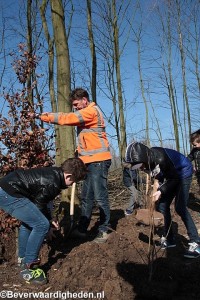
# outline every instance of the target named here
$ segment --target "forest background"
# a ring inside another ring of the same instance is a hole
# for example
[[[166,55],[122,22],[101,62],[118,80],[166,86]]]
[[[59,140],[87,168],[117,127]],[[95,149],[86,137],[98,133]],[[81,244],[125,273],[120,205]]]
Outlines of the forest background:
[[[28,112],[62,111],[67,112],[72,111],[67,97],[73,88],[80,86],[88,90],[92,100],[99,105],[106,119],[107,131],[113,157],[113,167],[116,167],[124,156],[127,143],[134,140],[143,142],[149,146],[163,146],[175,149],[185,154],[190,151],[189,134],[199,128],[200,96],[200,82],[199,71],[200,9],[199,0],[67,0],[17,0],[0,1],[0,36],[1,40],[0,55],[0,138],[1,144],[0,157],[1,175],[22,165],[29,167],[42,164],[51,165],[55,161],[58,165],[69,156],[73,156],[76,145],[75,129],[70,127],[47,125],[28,117]]]

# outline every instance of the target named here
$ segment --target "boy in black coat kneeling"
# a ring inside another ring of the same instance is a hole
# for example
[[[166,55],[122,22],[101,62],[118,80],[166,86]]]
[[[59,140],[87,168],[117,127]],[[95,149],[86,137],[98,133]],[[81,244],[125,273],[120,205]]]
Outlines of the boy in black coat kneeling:
[[[21,267],[20,276],[27,282],[35,284],[45,284],[47,281],[44,271],[37,267],[40,261],[38,257],[40,249],[46,235],[49,231],[50,223],[46,216],[48,209],[47,205],[51,201],[64,189],[76,182],[84,179],[87,173],[87,168],[80,158],[69,158],[59,167],[52,167],[34,168],[26,170],[21,169],[11,172],[0,180],[0,208],[22,222],[19,231],[19,246],[18,261],[21,261]],[[53,222],[54,227],[58,229],[58,224]]]

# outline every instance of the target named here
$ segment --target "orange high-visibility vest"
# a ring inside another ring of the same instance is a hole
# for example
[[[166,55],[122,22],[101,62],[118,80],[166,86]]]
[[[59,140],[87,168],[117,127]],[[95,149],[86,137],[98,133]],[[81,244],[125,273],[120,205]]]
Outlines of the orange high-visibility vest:
[[[87,107],[72,113],[45,113],[40,116],[42,121],[62,125],[77,126],[78,148],[79,157],[83,160],[84,163],[89,163],[98,161],[102,161],[111,159],[111,155],[108,141],[105,130],[105,124],[103,116],[100,110],[96,104],[92,101]]]

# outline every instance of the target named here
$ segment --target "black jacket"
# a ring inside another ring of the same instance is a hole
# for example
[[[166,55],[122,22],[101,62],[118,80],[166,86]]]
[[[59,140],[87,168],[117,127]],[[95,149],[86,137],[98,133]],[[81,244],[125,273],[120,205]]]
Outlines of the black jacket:
[[[60,193],[62,189],[66,189],[67,187],[65,183],[64,176],[63,172],[60,167],[46,167],[42,168],[36,168],[25,170],[20,169],[10,173],[4,177],[0,181],[0,187],[7,193],[13,197],[20,198],[28,198],[32,202],[36,204],[41,211],[46,208],[47,204],[52,200]]]
[[[200,173],[200,149],[196,148],[193,148],[191,152],[188,156],[188,157],[190,161],[194,161],[195,169],[197,173]]]
[[[160,173],[158,173],[157,178],[161,182],[160,174],[163,178],[164,184],[160,186],[159,190],[163,193],[167,193],[175,189],[176,189],[178,183],[183,179],[187,178],[192,177],[193,169],[192,165],[188,158],[179,152],[175,150],[166,148],[159,147],[155,147],[149,148],[141,143],[136,142],[132,143],[127,147],[125,161],[134,165],[139,163],[143,163],[147,170],[153,170],[158,164],[160,168]]]

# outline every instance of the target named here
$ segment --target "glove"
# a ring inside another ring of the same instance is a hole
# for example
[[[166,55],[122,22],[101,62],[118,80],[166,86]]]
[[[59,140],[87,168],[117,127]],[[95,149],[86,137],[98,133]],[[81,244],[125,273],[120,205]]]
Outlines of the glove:
[[[157,191],[152,195],[153,197],[152,201],[155,202],[159,200],[157,199],[159,199],[161,195],[161,191]]]

